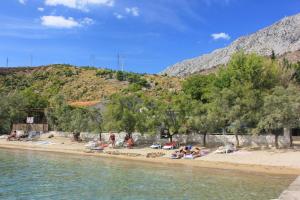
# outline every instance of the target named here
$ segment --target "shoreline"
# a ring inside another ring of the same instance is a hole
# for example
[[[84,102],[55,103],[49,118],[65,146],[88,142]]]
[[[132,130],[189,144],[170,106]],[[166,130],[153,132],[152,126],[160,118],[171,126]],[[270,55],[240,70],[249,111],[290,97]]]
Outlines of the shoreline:
[[[22,143],[14,144],[0,144],[0,149],[19,150],[33,151],[51,153],[69,154],[85,156],[89,156],[105,158],[114,159],[120,159],[129,161],[144,162],[158,164],[168,164],[185,166],[194,167],[207,168],[228,170],[232,170],[250,173],[264,173],[278,175],[300,175],[300,168],[289,167],[285,166],[260,165],[256,164],[244,164],[228,162],[213,161],[199,160],[174,160],[167,158],[162,157],[156,158],[147,158],[143,156],[139,156],[135,157],[120,155],[113,155],[102,153],[96,153],[98,152],[90,153],[85,152],[81,149],[61,149],[49,148],[46,146],[41,147],[32,145],[22,145]]]

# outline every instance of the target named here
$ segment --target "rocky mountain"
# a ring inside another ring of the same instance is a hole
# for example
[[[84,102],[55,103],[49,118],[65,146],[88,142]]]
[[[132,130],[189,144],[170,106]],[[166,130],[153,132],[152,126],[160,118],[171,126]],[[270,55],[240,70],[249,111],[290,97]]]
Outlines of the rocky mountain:
[[[281,56],[296,52],[300,50],[300,13],[293,16],[283,18],[283,19],[270,26],[260,30],[250,35],[241,37],[234,41],[229,46],[224,48],[218,49],[209,54],[202,55],[202,56],[186,60],[169,67],[160,74],[167,74],[171,76],[184,76],[195,73],[210,71],[220,65],[225,64],[229,61],[231,55],[238,51],[242,50],[247,53],[254,52],[264,56],[270,56],[273,50],[277,56]]]

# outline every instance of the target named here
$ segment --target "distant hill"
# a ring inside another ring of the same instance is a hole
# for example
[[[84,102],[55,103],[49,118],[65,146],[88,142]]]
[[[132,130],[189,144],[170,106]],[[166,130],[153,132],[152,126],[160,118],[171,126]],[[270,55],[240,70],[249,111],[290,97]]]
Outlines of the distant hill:
[[[146,75],[126,72],[116,71],[105,69],[101,69],[90,67],[79,67],[68,65],[48,65],[50,66],[10,68],[0,68],[0,94],[8,94],[16,90],[23,90],[29,88],[45,97],[49,98],[55,95],[60,94],[64,96],[67,100],[75,105],[89,105],[102,100],[113,94],[124,91],[129,93],[132,92],[141,91],[147,95],[155,96],[170,91],[180,90],[180,80],[179,78],[154,75]]]
[[[195,73],[204,72],[210,71],[219,66],[228,62],[230,58],[235,52],[243,50],[247,53],[250,52],[254,52],[264,56],[270,56],[273,50],[277,56],[281,57],[286,55],[286,58],[294,62],[300,60],[300,14],[298,14],[293,16],[287,17],[270,26],[260,30],[253,34],[239,38],[232,43],[226,48],[218,49],[209,54],[202,55],[202,56],[186,60],[169,67],[160,74],[167,74],[173,76],[184,76]]]

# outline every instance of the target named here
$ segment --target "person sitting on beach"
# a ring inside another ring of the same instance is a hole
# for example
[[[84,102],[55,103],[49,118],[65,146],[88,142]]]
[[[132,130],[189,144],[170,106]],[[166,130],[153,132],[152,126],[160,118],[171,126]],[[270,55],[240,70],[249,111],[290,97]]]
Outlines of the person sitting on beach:
[[[187,146],[185,146],[183,151],[185,155],[190,155],[191,153],[191,151],[189,147]]]
[[[193,159],[198,158],[196,157],[201,157],[201,151],[199,147],[196,147],[192,152]]]
[[[128,140],[130,139],[130,137],[128,133],[127,133],[124,139],[123,144],[124,145],[126,145]]]
[[[17,137],[17,133],[18,132],[14,131],[8,136],[7,140],[9,141],[13,140],[17,140],[18,138]]]
[[[127,148],[132,148],[134,146],[134,142],[133,138],[130,137],[127,141]]]
[[[184,149],[182,148],[174,152],[171,156],[172,159],[181,159],[184,155]]]
[[[115,135],[111,132],[110,131],[110,135],[109,139],[110,143],[112,146],[113,149],[115,146]]]
[[[73,132],[73,137],[74,141],[79,142],[83,141],[82,140],[80,137],[80,132]]]

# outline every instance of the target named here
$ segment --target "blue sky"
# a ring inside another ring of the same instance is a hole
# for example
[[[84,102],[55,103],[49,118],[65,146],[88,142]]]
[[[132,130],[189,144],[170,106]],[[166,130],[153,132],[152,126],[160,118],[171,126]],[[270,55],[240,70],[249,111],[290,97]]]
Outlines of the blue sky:
[[[168,66],[184,59],[191,58],[225,46],[240,36],[252,33],[259,29],[269,25],[284,17],[300,12],[300,0],[2,0],[0,8],[0,66],[6,66],[6,59],[9,58],[9,66],[29,66],[32,60],[33,66],[56,63],[65,63],[77,65],[93,65],[115,69],[119,69],[117,63],[117,55],[120,54],[125,66],[125,70],[137,72],[156,73],[161,71]]]

